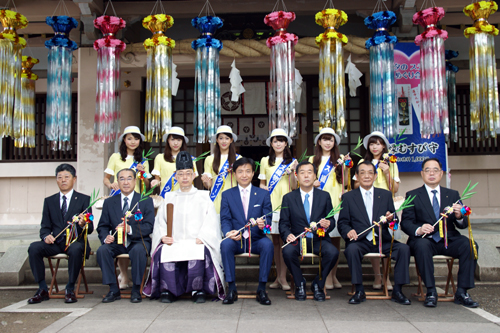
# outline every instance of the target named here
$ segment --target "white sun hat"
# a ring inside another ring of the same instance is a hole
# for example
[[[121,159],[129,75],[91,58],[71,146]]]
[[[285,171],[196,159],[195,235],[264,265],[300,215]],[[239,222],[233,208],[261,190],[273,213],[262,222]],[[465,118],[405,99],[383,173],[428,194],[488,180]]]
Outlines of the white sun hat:
[[[218,127],[216,133],[212,138],[212,142],[214,142],[215,144],[218,134],[224,133],[225,134],[231,134],[232,137],[234,142],[238,141],[237,140],[237,135],[233,133],[232,128],[226,125],[222,125]]]
[[[378,131],[375,131],[370,134],[364,137],[363,142],[365,149],[369,149],[368,146],[368,142],[370,138],[376,136],[376,137],[380,137],[384,142],[386,146],[387,149],[389,150],[390,145],[388,140],[384,134],[382,132]]]
[[[138,126],[129,126],[125,128],[122,135],[120,136],[118,141],[121,142],[126,135],[129,134],[133,133],[134,134],[139,134],[141,137],[143,142],[144,140],[145,142],[145,137],[141,132]]]
[[[341,141],[340,137],[333,129],[329,127],[324,127],[315,138],[314,140],[314,144],[317,145],[317,142],[322,135],[327,134],[332,135],[335,137],[336,145],[339,146]]]
[[[286,138],[289,146],[292,145],[292,140],[283,129],[279,128],[277,128],[273,130],[269,138],[267,138],[266,143],[269,147],[271,146],[271,142],[272,138],[278,136],[282,136]]]
[[[174,126],[175,127],[171,127],[169,131],[165,134],[163,136],[163,141],[167,141],[166,140],[168,137],[168,135],[172,134],[184,137],[185,143],[187,144],[189,143],[189,139],[185,136],[185,134],[184,130],[180,127]]]

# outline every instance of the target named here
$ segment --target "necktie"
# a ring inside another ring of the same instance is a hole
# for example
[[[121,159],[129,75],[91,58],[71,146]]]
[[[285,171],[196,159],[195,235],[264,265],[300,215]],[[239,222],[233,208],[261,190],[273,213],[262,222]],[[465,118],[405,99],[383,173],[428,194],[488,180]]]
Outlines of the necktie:
[[[304,202],[303,204],[307,220],[308,223],[310,223],[310,207],[309,198],[309,194],[307,194],[306,193]]]
[[[371,226],[372,222],[373,208],[373,204],[370,191],[366,191],[365,194],[365,205],[369,220]],[[374,240],[371,232],[368,232],[366,238],[367,239],[370,241]]]
[[[248,213],[248,200],[247,189],[242,189],[242,202],[245,216],[245,220],[247,219]]]
[[[62,200],[63,198],[63,202],[61,208],[61,212],[63,220],[64,220],[64,218],[67,212],[67,199],[65,195],[63,195]]]
[[[440,206],[437,197],[437,190],[432,190],[431,192],[434,194],[433,199],[433,204],[432,202],[434,213],[437,221],[439,219],[440,215]],[[433,239],[437,242],[439,242],[441,238],[439,232],[437,231],[435,231],[432,236]]]
[[[126,213],[129,209],[128,199],[126,196],[123,200],[124,202],[122,211],[123,215],[124,217]]]

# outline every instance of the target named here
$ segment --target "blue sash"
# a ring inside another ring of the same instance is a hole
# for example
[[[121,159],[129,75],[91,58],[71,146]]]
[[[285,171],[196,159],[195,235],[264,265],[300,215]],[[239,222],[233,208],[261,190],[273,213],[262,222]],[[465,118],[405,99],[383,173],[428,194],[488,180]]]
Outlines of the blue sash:
[[[229,165],[229,160],[228,158],[222,167],[223,171],[219,173],[219,174],[215,180],[214,185],[213,183],[212,189],[210,193],[210,199],[214,202],[220,192],[222,188],[222,186],[228,174],[227,169],[228,171]],[[237,160],[240,155],[236,155]]]
[[[326,163],[321,172],[319,179],[320,185],[320,189],[323,190],[323,189],[326,184],[328,178],[330,174],[333,169],[333,167],[330,162],[330,158]]]
[[[121,192],[121,190],[119,189],[115,191],[113,191],[115,190],[111,191],[110,196],[114,196],[120,194]],[[137,167],[138,163],[138,162],[134,160],[133,164],[130,167],[130,169],[135,169]],[[140,163],[142,164],[146,161],[144,160]]]
[[[287,165],[283,163],[276,169],[269,182],[268,187],[269,194],[273,194],[272,193],[276,186],[279,182],[284,174],[286,170],[295,160],[296,159],[292,159],[292,162]]]
[[[160,195],[164,198],[165,198],[165,194],[168,192],[171,192],[178,182],[177,181],[175,178],[175,172],[174,172],[169,179],[162,190]],[[195,157],[191,156],[193,161],[195,160]],[[173,180],[173,185],[171,185],[172,183]],[[194,173],[194,170],[193,171]]]

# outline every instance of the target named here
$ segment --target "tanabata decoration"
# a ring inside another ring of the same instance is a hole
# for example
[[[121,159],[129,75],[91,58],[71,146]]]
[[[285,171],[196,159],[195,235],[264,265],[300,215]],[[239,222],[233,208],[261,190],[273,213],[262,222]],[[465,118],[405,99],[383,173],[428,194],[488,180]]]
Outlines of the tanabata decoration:
[[[120,54],[126,47],[124,42],[116,38],[115,34],[126,26],[126,22],[121,18],[114,16],[103,15],[94,20],[94,27],[101,30],[103,34],[103,38],[99,39],[94,42],[94,49],[98,52],[97,61],[96,108],[94,122],[94,141],[97,142],[107,143],[116,141],[119,135],[121,123],[120,98]]]
[[[28,24],[26,17],[16,12],[3,8],[0,12],[0,21],[4,29],[0,34],[0,90],[2,94],[0,101],[0,137],[12,136],[12,132],[14,103],[21,98],[21,81],[18,79],[21,75],[21,51],[26,45],[26,40],[18,36],[17,29],[25,28]]]
[[[294,47],[298,41],[298,37],[286,30],[291,22],[295,20],[296,17],[294,12],[287,12],[284,6],[285,11],[274,11],[264,17],[264,23],[272,27],[275,31],[275,35],[267,39],[266,44],[270,51],[270,80],[268,93],[269,107],[269,132],[276,128],[281,128],[287,133],[289,137],[294,137],[296,133],[295,87],[296,83],[295,74],[295,54]]]
[[[50,16],[46,18],[46,23],[52,27],[55,33],[54,37],[44,43],[49,50],[48,57],[47,86],[47,96],[46,125],[45,132],[47,140],[51,142],[51,149],[64,151],[73,149],[70,144],[71,134],[72,113],[71,94],[72,96],[71,85],[72,80],[71,75],[72,59],[73,57],[72,52],[78,48],[77,44],[69,39],[69,32],[78,26],[78,22],[74,18],[63,15],[61,16]]]
[[[175,41],[165,36],[165,31],[173,25],[174,21],[171,16],[163,14],[148,15],[142,22],[143,27],[149,30],[153,33],[153,37],[145,40],[144,45],[147,52],[147,69],[146,92],[145,131],[145,135],[146,141],[152,142],[154,137],[157,142],[161,141],[164,134],[168,132],[172,125],[172,90],[173,86],[172,55],[172,50],[175,46]]]
[[[348,38],[344,34],[337,32],[338,28],[346,23],[348,19],[347,15],[343,10],[329,8],[315,14],[315,22],[325,28],[325,32],[316,37],[316,43],[319,47],[319,129],[327,127],[332,127],[341,138],[347,135],[346,126],[346,88],[345,86],[343,56],[343,46],[347,44]]]
[[[421,102],[421,134],[422,138],[429,138],[433,135],[440,134],[449,135],[448,105],[446,80],[444,40],[448,38],[447,32],[437,28],[437,22],[443,18],[445,13],[443,7],[432,7],[420,11],[414,14],[412,23],[420,25],[426,29],[422,34],[416,36],[415,43],[420,46],[420,62],[421,84],[420,88]]]
[[[494,13],[499,9],[495,1],[480,1],[466,6],[463,11],[468,16],[475,22],[472,27],[465,29],[464,34],[470,41],[469,55],[470,63],[470,115],[471,129],[476,132],[476,139],[483,140],[490,138],[495,138],[500,131],[499,101],[498,94],[496,62],[495,54],[494,37],[498,35],[499,31],[496,27],[488,23],[489,15]]]
[[[38,59],[26,56],[22,56],[21,91],[21,98],[15,100],[13,123],[13,130],[14,146],[18,148],[26,147],[31,148],[35,147],[35,82],[39,77],[31,71],[33,66],[39,62]]]
[[[193,125],[194,133],[194,142],[201,143],[210,142],[216,133],[217,127],[221,125],[220,75],[219,68],[219,52],[222,48],[222,44],[220,40],[213,38],[216,30],[222,27],[223,23],[219,17],[213,16],[201,16],[192,19],[192,26],[198,29],[202,36],[192,42],[192,48],[196,51],[195,72],[195,86],[194,109]],[[209,5],[208,1],[205,6]]]
[[[396,22],[396,14],[391,11],[379,11],[365,18],[364,23],[368,28],[376,30],[373,36],[365,42],[365,46],[370,52],[370,107],[371,131],[379,131],[388,137],[394,136],[397,132],[397,107],[395,81],[394,60],[394,44],[397,43],[397,37],[389,35],[388,31],[392,25]]]
[[[450,50],[445,50],[446,68],[446,76],[448,96],[449,124],[450,122],[450,140],[454,142],[458,142],[457,104],[456,103],[456,73],[458,72],[459,68],[451,63],[450,60],[458,56],[458,52]]]

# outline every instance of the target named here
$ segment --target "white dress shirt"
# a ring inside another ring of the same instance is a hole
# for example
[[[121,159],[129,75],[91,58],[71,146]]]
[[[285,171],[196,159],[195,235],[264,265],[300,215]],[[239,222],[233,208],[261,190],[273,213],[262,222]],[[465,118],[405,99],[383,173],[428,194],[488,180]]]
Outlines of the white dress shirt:
[[[309,216],[311,216],[312,208],[313,198],[313,194],[314,190],[313,188],[310,192],[306,192],[301,189],[303,188],[300,188],[300,190],[302,202],[304,205],[305,199],[306,194],[309,194],[309,199],[308,197],[309,203]]]
[[[66,198],[67,208],[68,210],[70,203],[74,190],[72,188],[68,193],[64,194],[61,191],[60,194],[60,209],[62,208],[63,200],[63,196],[67,197]]]
[[[133,208],[132,205],[132,200],[134,196],[134,192],[136,191],[132,191],[132,193],[131,193],[127,196],[124,195],[122,191],[121,194],[121,209],[123,212],[124,204],[124,198],[127,197],[128,199],[129,211]],[[132,235],[132,228],[130,228],[130,232],[128,232],[128,235]]]

